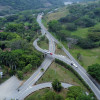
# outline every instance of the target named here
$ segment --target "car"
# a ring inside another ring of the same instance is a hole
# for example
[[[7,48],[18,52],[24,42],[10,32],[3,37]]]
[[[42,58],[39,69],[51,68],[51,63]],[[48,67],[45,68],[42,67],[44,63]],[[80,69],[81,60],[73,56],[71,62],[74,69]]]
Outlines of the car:
[[[53,53],[49,52],[51,51],[45,50],[45,54],[48,54],[53,55]]]
[[[73,63],[70,64],[73,65]]]
[[[79,67],[73,62],[71,62],[71,65],[77,68]]]
[[[50,55],[53,55],[53,53],[50,53]]]
[[[79,67],[74,63],[73,66],[75,66],[77,68]]]

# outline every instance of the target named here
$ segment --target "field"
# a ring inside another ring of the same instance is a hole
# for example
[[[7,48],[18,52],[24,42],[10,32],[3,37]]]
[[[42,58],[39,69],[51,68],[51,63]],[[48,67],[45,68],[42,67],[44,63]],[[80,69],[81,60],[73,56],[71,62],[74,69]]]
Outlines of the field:
[[[38,46],[43,49],[47,49],[47,51],[49,47],[47,38],[44,40],[38,41]]]
[[[100,64],[100,46],[99,48],[91,49],[85,49],[87,50],[81,49],[81,48],[76,46],[74,49],[70,49],[69,51],[74,57],[74,59],[75,57],[77,61],[87,70],[88,66],[89,66],[96,63]],[[82,60],[81,61],[77,60],[77,55],[79,53],[80,53],[82,58]],[[67,49],[68,51],[67,43],[63,43],[64,45]]]
[[[53,62],[49,68],[45,73],[39,80],[37,83],[37,84],[47,82],[51,82],[55,79],[57,79],[62,82],[69,83],[73,85],[80,86],[84,88],[86,90],[82,83],[81,82],[73,73],[66,69],[62,66],[54,62]]]
[[[88,32],[89,28],[79,28],[75,31],[71,32],[71,35],[74,35],[84,38],[88,35]],[[100,23],[96,24],[93,28],[95,28],[100,27]],[[92,27],[91,26],[91,28],[92,28]]]
[[[93,64],[98,63],[100,64],[100,48],[90,49],[83,49],[77,46],[76,45],[74,49],[70,49],[69,52],[73,55],[74,59],[75,57],[77,61],[87,70],[88,66]],[[57,11],[59,12],[52,13],[48,15],[49,14],[45,15],[45,16],[43,20],[44,25],[47,27],[47,24],[45,23],[49,22],[49,21],[54,19],[57,20],[62,17],[64,17],[64,14],[68,15],[66,14],[68,14],[68,10],[63,7],[64,8],[61,8]],[[88,33],[88,29],[90,28],[79,28],[75,31],[71,32],[71,35],[76,36],[82,37],[83,38],[87,37]],[[82,57],[82,60],[80,61],[77,60],[77,54],[80,53]],[[64,51],[58,50],[56,50],[56,53],[59,54],[66,55],[62,52]],[[63,42],[63,43],[67,50],[68,50],[67,43],[68,42]],[[94,28],[99,27],[100,27],[100,23],[99,23],[95,25]],[[60,17],[59,14],[61,13],[63,13]],[[63,11],[60,10],[64,9],[63,10]],[[55,16],[56,17],[53,16],[54,14]]]
[[[87,71],[88,66],[89,66],[96,63],[100,64],[100,46],[99,48],[89,49],[83,49],[77,46],[76,45],[74,49],[70,49],[69,51],[77,60],[77,54],[80,53],[82,57],[82,61],[79,61],[79,62]],[[74,35],[84,38],[88,35],[88,29],[90,28],[82,28],[78,29],[78,30],[71,33],[73,35]],[[100,23],[98,23],[98,24],[94,26],[94,28],[99,27],[100,27]],[[67,44],[68,43],[63,43],[66,48],[68,49]]]
[[[63,8],[60,8],[56,11],[52,13],[48,14],[45,15],[43,19],[44,19],[47,24],[50,20],[58,20],[63,17],[65,17],[68,13],[68,9],[67,11],[66,7],[61,7]]]

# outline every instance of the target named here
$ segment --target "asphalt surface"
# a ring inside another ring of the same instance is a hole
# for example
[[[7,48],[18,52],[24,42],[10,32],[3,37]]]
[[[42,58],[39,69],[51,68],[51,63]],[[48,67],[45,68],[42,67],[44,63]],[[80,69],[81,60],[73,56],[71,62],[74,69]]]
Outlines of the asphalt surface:
[[[45,72],[49,67],[53,61],[54,60],[51,55],[47,55],[45,58],[45,59],[41,65],[38,69],[25,83],[20,87],[16,90],[18,92],[11,97],[15,99],[22,100],[19,98],[23,98],[22,97],[26,95],[22,93],[24,93],[25,90],[27,95],[28,91],[27,90],[33,85],[42,77]],[[49,41],[49,51],[54,53],[55,51],[55,44],[53,40],[47,35],[46,35]],[[37,41],[39,41],[39,38],[37,39],[33,42],[33,46],[39,51],[43,53],[45,53],[44,50],[43,50],[37,45]],[[41,29],[42,36],[43,35],[45,35],[45,31]],[[44,69],[44,71],[41,71],[41,69]]]
[[[42,35],[46,35],[49,41],[49,50],[52,54],[53,53],[53,55],[47,54],[47,55],[44,60],[40,67],[37,70],[24,84],[13,92],[11,97],[6,99],[7,100],[11,100],[11,98],[21,100],[31,93],[35,91],[33,90],[36,90],[43,87],[42,85],[38,85],[38,87],[33,86],[42,76],[49,67],[51,63],[52,63],[55,58],[56,58],[72,66],[72,67],[83,79],[89,86],[92,90],[96,96],[98,100],[100,100],[100,91],[96,86],[91,80],[91,79],[86,72],[86,70],[80,65],[78,63],[71,55],[64,47],[62,44],[62,47],[64,48],[62,48],[65,53],[70,57],[68,58],[64,56],[60,55],[58,55],[54,54],[55,52],[55,42],[58,43],[60,42],[54,38],[47,30],[44,26],[41,21],[42,15],[39,14],[37,18],[37,22],[38,22],[41,28],[41,31]],[[40,39],[36,39],[33,44],[35,48],[39,51],[43,53],[44,53],[48,50],[43,50],[37,45],[37,41]],[[72,61],[79,67],[77,69],[75,66],[71,65]],[[42,67],[44,70],[45,71],[41,71]],[[46,86],[47,85],[43,86],[46,87]]]
[[[72,67],[77,73],[78,71],[78,73],[89,86],[94,93],[98,100],[100,100],[100,90],[99,89],[92,80],[89,76],[84,68],[77,62],[69,52],[65,49],[63,45],[62,46],[63,48],[62,49],[68,56],[72,62],[73,61],[78,67],[79,68],[75,68],[73,65]],[[51,32],[48,32],[44,25],[43,25],[41,21],[42,17],[42,14],[39,14],[37,18],[37,22],[38,22],[43,32],[47,35],[49,36],[47,37],[49,37],[53,40],[51,41],[56,41],[54,42],[59,43],[59,42],[56,38],[55,40],[55,36],[54,38],[50,33]],[[72,63],[65,60],[67,59],[63,59],[63,56],[62,59],[59,60],[61,60],[68,64],[70,64]],[[98,84],[97,81],[96,84]]]
[[[11,98],[14,92],[15,95],[16,93],[16,91],[15,91],[22,82],[23,81],[19,81],[15,76],[12,76],[12,77],[0,85],[0,100],[7,100],[9,97],[10,99],[11,100]]]
[[[23,91],[23,93],[19,95],[19,100],[23,100],[30,94],[38,90],[45,88],[52,88],[52,83],[50,82],[46,83],[44,83],[33,86],[30,86],[29,89],[28,87],[26,91]],[[65,83],[61,83],[61,84],[63,88],[67,88],[73,86],[73,85]]]

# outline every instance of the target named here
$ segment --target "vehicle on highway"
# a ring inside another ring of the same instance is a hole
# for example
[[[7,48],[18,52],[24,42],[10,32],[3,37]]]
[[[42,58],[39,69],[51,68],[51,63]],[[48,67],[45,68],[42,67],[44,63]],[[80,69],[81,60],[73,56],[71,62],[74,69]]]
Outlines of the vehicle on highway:
[[[53,55],[53,53],[50,53],[50,55]]]
[[[73,62],[71,62],[71,66],[72,65],[77,68],[79,67]]]
[[[46,49],[45,54],[49,54],[52,55],[54,54],[49,51],[47,50]]]

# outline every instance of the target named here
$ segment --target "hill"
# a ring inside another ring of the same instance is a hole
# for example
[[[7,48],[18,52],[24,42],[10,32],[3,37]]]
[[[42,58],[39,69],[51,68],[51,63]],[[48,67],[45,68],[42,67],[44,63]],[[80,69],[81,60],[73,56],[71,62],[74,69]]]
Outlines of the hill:
[[[84,68],[88,69],[88,65],[89,66],[96,63],[100,64],[100,29],[100,2],[91,2],[89,3],[85,3],[75,4],[68,6],[64,7],[60,9],[56,12],[49,14],[45,15],[44,19],[43,17],[43,22],[48,25],[50,31],[52,31],[52,34],[60,40],[64,44],[67,49],[69,48],[70,53],[77,59]]]
[[[20,11],[33,9],[48,8],[53,7],[55,4],[55,6],[62,5],[63,4],[62,0],[0,0],[0,16],[2,16],[6,14],[14,13]]]

